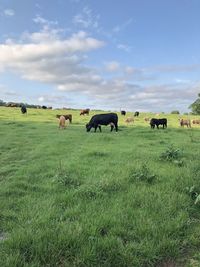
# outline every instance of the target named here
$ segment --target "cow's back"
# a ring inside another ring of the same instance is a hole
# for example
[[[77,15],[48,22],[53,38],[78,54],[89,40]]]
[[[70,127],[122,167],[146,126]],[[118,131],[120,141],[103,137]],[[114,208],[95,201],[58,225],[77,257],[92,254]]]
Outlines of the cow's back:
[[[108,113],[106,114],[98,114],[93,116],[90,121],[89,124],[94,124],[98,123],[96,124],[109,125],[107,124],[112,123],[117,124],[118,122],[118,117],[116,113]]]

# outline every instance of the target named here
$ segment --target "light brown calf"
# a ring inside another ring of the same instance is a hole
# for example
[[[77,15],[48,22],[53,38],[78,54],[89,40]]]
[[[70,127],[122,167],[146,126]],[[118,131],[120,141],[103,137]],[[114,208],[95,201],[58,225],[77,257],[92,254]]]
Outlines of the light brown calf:
[[[200,119],[196,119],[192,120],[192,123],[195,124],[200,124]]]
[[[188,129],[188,127],[191,128],[191,120],[189,119],[181,119],[179,120],[180,122],[180,126],[183,127],[186,125],[187,127]]]
[[[65,129],[65,122],[66,120],[64,116],[60,116],[59,121],[59,130],[60,128]]]
[[[134,118],[130,117],[128,117],[128,119],[127,117],[125,121],[127,124],[132,123],[134,122]]]

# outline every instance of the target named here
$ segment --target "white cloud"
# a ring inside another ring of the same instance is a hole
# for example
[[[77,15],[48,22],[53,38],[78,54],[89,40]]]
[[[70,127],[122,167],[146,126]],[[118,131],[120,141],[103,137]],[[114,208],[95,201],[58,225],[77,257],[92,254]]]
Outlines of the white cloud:
[[[43,96],[39,96],[41,97],[38,97],[38,101],[40,102],[44,102],[44,98],[45,99]]]
[[[133,20],[134,19],[130,18],[121,24],[114,27],[113,30],[114,33],[117,33],[127,28],[133,21]]]
[[[118,49],[123,50],[126,52],[130,52],[131,51],[131,47],[127,45],[123,44],[118,44],[117,47]]]
[[[125,73],[129,74],[133,74],[135,70],[133,67],[128,66],[126,67],[125,68]]]
[[[2,84],[0,84],[0,93],[5,96],[19,96],[20,94],[14,90],[7,88],[8,87]]]
[[[107,71],[111,72],[115,72],[119,70],[120,68],[120,63],[116,61],[113,61],[105,63],[106,69]]]
[[[28,62],[33,63],[37,60],[45,59],[48,60],[48,58],[55,58],[59,56],[63,57],[77,52],[84,52],[99,48],[105,44],[103,42],[93,38],[87,36],[87,33],[81,32],[74,34],[69,38],[62,40],[55,37],[57,36],[51,36],[50,32],[46,32],[46,34],[42,33],[34,33],[29,35],[29,39],[33,41],[32,43],[18,44],[19,43],[3,44],[0,45],[0,63],[1,65],[17,67],[19,64]]]
[[[47,20],[40,16],[41,15],[36,15],[36,16],[33,20],[35,23],[45,25],[49,25],[47,26],[54,25],[58,25],[58,22],[57,21],[53,21]]]
[[[182,84],[188,83],[186,84],[191,83],[191,80],[184,79],[176,78],[175,81],[177,83],[184,83]]]
[[[4,15],[8,17],[11,17],[15,15],[15,11],[12,9],[5,9],[4,11]]]
[[[94,28],[98,28],[99,26],[99,20],[100,16],[93,13],[93,12],[90,8],[86,7],[84,7],[81,13],[78,14],[74,16],[73,21],[74,24],[78,26],[80,26],[84,28],[90,28],[88,27]]]
[[[189,65],[167,65],[155,66],[148,68],[149,71],[160,72],[167,73],[184,72],[192,72],[198,70],[200,70],[200,64],[189,64],[191,65],[187,64]]]

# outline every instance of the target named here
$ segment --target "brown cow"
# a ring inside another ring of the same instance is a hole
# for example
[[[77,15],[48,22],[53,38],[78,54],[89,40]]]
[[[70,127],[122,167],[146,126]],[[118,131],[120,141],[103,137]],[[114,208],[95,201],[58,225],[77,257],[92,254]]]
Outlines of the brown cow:
[[[85,110],[81,110],[80,115],[85,115],[85,114],[89,115],[90,109],[83,109]]]
[[[59,119],[59,130],[60,128],[65,129],[65,117],[61,115]]]
[[[134,118],[130,117],[127,117],[125,121],[127,124],[132,123],[134,122]]]
[[[67,121],[68,119],[71,124],[72,122],[72,114],[68,114],[64,115],[56,115],[56,119],[57,117],[58,119],[62,116],[64,116]]]
[[[191,120],[189,119],[179,119],[180,123],[180,126],[183,127],[186,125],[187,127],[188,129],[188,127],[191,128]]]
[[[192,124],[200,124],[200,119],[194,119],[193,121],[192,119]]]
[[[149,122],[150,120],[150,118],[146,118],[148,117],[144,118],[145,123],[146,122]]]

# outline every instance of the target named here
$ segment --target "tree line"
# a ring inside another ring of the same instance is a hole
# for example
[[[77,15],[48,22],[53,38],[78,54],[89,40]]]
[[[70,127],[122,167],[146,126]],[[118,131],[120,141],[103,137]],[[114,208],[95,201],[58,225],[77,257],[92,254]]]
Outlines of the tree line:
[[[0,99],[0,106],[11,107],[20,107],[24,106],[28,108],[44,109],[52,109],[52,107],[48,107],[43,105],[38,105],[30,104],[21,102],[17,103],[19,102],[6,102]]]
[[[0,100],[0,106],[13,107],[19,107],[24,106],[28,108],[46,109],[52,109],[52,107],[48,107],[43,105],[36,105],[24,103],[9,102],[5,102],[2,100]],[[200,115],[200,94],[199,92],[198,97],[189,107],[190,110],[191,108],[191,114],[198,115]],[[172,114],[180,114],[178,110],[175,110],[170,113]],[[62,108],[65,109],[69,109],[67,108]]]

